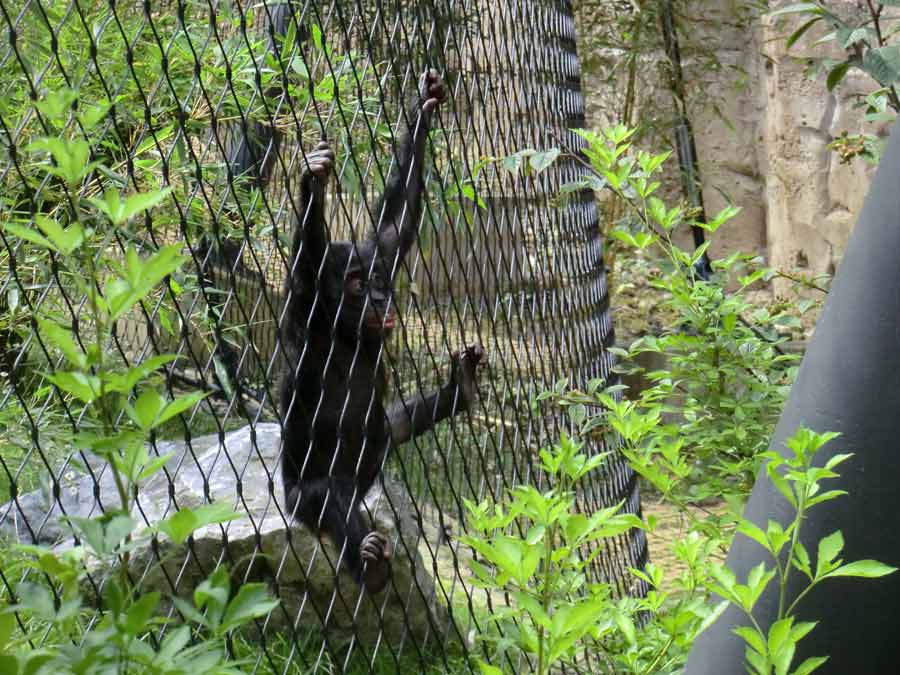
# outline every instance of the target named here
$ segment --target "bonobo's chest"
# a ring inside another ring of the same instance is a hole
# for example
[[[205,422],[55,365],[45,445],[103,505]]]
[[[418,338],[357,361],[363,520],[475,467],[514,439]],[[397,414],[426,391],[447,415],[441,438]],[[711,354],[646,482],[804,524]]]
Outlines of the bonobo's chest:
[[[371,433],[384,426],[384,410],[383,403],[386,387],[386,382],[383,369],[374,359],[361,351],[356,353],[346,349],[335,349],[327,366],[322,373],[322,394],[318,417],[328,425],[342,430],[342,435],[349,433]]]

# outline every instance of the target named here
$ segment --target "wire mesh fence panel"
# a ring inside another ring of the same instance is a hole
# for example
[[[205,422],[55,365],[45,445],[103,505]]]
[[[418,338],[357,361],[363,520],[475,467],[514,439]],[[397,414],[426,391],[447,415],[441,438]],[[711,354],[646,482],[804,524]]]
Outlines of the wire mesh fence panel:
[[[129,554],[128,568],[139,586],[184,596],[222,562],[236,582],[266,581],[281,603],[235,644],[254,672],[412,672],[469,670],[470,632],[510,599],[474,588],[467,564],[473,553],[457,541],[465,526],[464,500],[496,499],[517,483],[543,484],[537,453],[564,428],[557,414],[531,404],[535,396],[565,377],[576,387],[611,376],[613,336],[596,203],[588,191],[557,204],[559,187],[581,175],[576,158],[562,158],[534,177],[506,170],[495,160],[528,148],[583,147],[571,129],[585,125],[570,3],[546,0],[226,1],[0,0],[5,40],[0,46],[1,221],[5,273],[0,291],[0,429],[0,528],[3,540],[66,546],[73,536],[63,517],[97,517],[128,497],[133,518],[150,527],[186,507],[225,501],[243,517],[202,528],[181,547],[161,536]],[[129,497],[93,447],[130,420],[139,424],[149,400],[122,379],[119,408],[104,411],[105,386],[65,375],[72,359],[124,372],[137,367],[189,406],[154,411],[147,461],[163,467]],[[640,510],[635,476],[614,452],[579,495],[585,511],[624,502],[632,514]],[[611,541],[593,565],[597,579],[631,591],[626,568],[643,564],[646,543],[638,532]],[[185,257],[182,264],[146,285],[140,261],[169,250]],[[78,266],[63,263],[69,245],[53,243],[79,225]],[[35,572],[0,564],[4,594]],[[393,556],[385,566],[353,548],[362,535],[375,555]],[[51,323],[76,336],[71,344],[47,334]],[[131,309],[116,312],[116,297],[139,297]],[[127,200],[130,194],[155,194],[153,204]],[[96,219],[79,216],[83,204],[95,205]],[[362,306],[348,330],[355,296]]]

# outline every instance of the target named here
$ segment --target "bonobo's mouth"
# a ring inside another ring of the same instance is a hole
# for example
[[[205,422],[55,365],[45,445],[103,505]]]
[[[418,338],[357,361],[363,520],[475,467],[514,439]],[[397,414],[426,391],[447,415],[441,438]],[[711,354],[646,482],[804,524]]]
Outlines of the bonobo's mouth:
[[[389,310],[385,317],[379,316],[374,317],[366,322],[367,327],[379,330],[389,331],[395,328],[397,321],[397,315],[393,310]]]

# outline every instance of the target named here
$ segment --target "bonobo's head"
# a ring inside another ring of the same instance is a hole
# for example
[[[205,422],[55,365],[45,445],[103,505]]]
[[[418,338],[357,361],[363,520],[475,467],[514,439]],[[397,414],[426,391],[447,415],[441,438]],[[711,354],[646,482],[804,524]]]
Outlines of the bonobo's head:
[[[379,253],[373,240],[367,239],[354,246],[350,241],[332,242],[329,248],[330,263],[327,267],[329,278],[323,285],[326,292],[332,318],[338,311],[337,333],[350,342],[360,339],[367,341],[383,340],[389,336],[396,324],[397,317],[392,303],[393,297],[390,271],[385,260]]]

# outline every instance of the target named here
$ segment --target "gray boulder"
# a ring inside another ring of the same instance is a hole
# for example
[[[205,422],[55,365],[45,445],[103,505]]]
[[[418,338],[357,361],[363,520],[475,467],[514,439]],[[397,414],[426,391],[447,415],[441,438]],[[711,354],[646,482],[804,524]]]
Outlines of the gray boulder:
[[[220,563],[228,565],[235,582],[266,580],[282,603],[266,621],[266,627],[322,631],[332,647],[354,637],[367,643],[380,638],[398,645],[411,638],[421,646],[448,633],[450,617],[445,607],[437,601],[434,580],[424,570],[418,546],[425,543],[409,493],[399,484],[387,479],[375,485],[365,499],[365,509],[377,529],[391,537],[395,551],[391,583],[378,595],[365,594],[345,572],[335,574],[339,553],[329,538],[319,538],[301,525],[289,525],[281,508],[282,491],[278,463],[281,430],[277,424],[255,424],[220,436],[214,435],[183,441],[159,441],[155,447],[160,454],[174,453],[164,470],[142,485],[132,516],[149,526],[182,508],[198,506],[213,501],[227,503],[244,515],[239,519],[198,530],[188,545],[177,547],[165,540],[151,550],[149,545],[132,553],[132,569],[143,587],[185,596]],[[0,532],[21,542],[70,546],[69,531],[60,519],[63,514],[86,517],[100,515],[102,507],[115,508],[119,501],[109,470],[100,462],[91,462],[87,474],[72,472],[63,477],[59,500],[51,500],[42,490],[26,494],[0,507]]]

